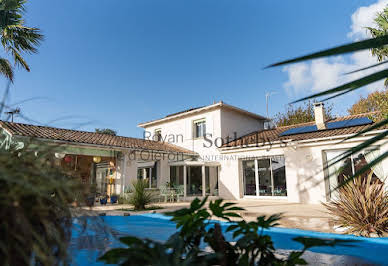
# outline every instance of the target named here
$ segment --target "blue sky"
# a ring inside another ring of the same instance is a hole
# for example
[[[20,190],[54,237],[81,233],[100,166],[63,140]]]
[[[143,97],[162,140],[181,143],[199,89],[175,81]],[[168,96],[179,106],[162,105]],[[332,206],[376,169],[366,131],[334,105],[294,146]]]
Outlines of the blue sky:
[[[259,0],[190,0],[101,0],[97,1],[85,0],[41,0],[28,2],[26,25],[40,27],[46,38],[39,50],[39,54],[26,56],[31,68],[30,73],[18,69],[8,100],[9,104],[36,97],[42,97],[19,105],[25,116],[41,123],[59,127],[93,130],[97,127],[107,127],[117,130],[120,135],[142,137],[142,131],[136,124],[188,108],[205,105],[221,100],[256,113],[265,114],[265,91],[277,91],[270,101],[270,115],[283,110],[288,102],[322,88],[318,81],[323,81],[332,86],[330,79],[341,79],[338,73],[361,63],[355,58],[347,57],[290,67],[262,70],[265,66],[280,60],[340,44],[362,37],[355,27],[364,18],[362,6],[368,8],[378,1],[344,0]],[[358,95],[351,95],[334,102],[337,113],[343,114],[348,106],[357,99]],[[16,118],[17,122],[26,122],[20,118]],[[6,82],[2,79],[2,89]]]

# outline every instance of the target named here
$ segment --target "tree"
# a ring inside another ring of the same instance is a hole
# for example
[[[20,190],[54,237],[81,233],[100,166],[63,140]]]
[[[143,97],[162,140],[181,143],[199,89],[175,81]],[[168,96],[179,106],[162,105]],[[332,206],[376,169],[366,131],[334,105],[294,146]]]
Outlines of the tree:
[[[306,101],[303,105],[297,107],[293,105],[289,105],[284,113],[280,112],[275,115],[275,122],[277,126],[287,126],[302,123],[310,122],[315,120],[314,109],[314,102],[310,101]],[[326,116],[329,120],[333,117],[332,112],[332,105],[328,105],[325,110]]]
[[[363,113],[374,112],[379,112],[370,116],[375,121],[380,121],[388,116],[388,89],[387,89],[383,91],[377,91],[369,94],[366,98],[362,97],[354,104],[351,107],[348,111],[349,114],[352,115]]]
[[[387,7],[381,12],[379,12],[374,20],[377,26],[376,28],[371,27],[367,27],[368,30],[372,36],[373,37],[380,37],[386,35],[388,32],[388,7]],[[388,58],[388,47],[386,46],[379,46],[381,47],[376,47],[371,49],[372,55],[376,56],[379,62],[383,61]],[[385,86],[388,86],[388,78],[384,81]]]
[[[95,132],[101,134],[105,134],[115,136],[117,135],[117,132],[114,130],[106,128],[97,128],[96,127]]]
[[[0,31],[1,35],[0,40],[6,54],[12,57],[15,66],[19,66],[30,72],[30,67],[20,54],[24,53],[37,53],[37,47],[43,39],[43,36],[38,28],[35,28],[24,26],[24,22],[23,15],[25,11],[25,6],[26,0],[0,0]],[[0,57],[0,73],[13,83],[14,77],[14,68],[7,58]]]

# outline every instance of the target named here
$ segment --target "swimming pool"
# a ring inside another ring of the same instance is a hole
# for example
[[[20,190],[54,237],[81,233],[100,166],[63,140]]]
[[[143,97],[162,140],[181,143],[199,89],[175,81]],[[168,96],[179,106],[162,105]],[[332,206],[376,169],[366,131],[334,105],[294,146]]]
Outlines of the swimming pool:
[[[105,265],[102,263],[97,262],[97,258],[111,248],[121,246],[117,238],[129,235],[161,241],[167,240],[169,236],[176,232],[175,223],[171,222],[168,217],[160,214],[142,214],[144,215],[122,216],[107,216],[95,218],[88,225],[86,230],[82,230],[75,218],[70,250],[73,260],[73,265]],[[325,263],[328,265],[350,263],[356,263],[360,264],[364,263],[386,265],[388,258],[388,238],[368,238],[345,235],[332,234],[293,229],[275,227],[265,231],[273,238],[276,249],[285,250],[298,250],[303,246],[291,239],[300,236],[313,237],[331,239],[358,240],[352,247],[345,246],[327,247],[318,247],[310,249],[313,252],[308,252],[306,259],[312,263]],[[231,233],[224,234],[228,240],[232,239]],[[224,230],[227,226],[227,223],[221,223]],[[101,222],[95,223],[99,218]]]

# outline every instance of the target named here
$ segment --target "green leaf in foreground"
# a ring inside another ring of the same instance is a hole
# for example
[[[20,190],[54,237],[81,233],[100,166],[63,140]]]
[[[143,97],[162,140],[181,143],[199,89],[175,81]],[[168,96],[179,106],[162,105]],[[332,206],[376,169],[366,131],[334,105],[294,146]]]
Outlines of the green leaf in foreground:
[[[379,47],[383,46],[388,44],[388,35],[378,37],[352,43],[339,46],[321,51],[303,56],[288,60],[283,61],[267,66],[266,68],[274,67],[294,63],[324,57],[343,54],[368,49]]]

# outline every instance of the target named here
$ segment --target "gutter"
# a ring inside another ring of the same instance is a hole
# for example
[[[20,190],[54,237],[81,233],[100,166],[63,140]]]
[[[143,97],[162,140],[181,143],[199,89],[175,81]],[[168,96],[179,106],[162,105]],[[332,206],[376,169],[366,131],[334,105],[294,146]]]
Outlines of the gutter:
[[[78,146],[84,146],[97,148],[110,151],[112,150],[115,151],[145,151],[143,150],[157,152],[164,154],[168,154],[175,153],[180,154],[178,153],[190,155],[197,156],[198,154],[182,152],[177,152],[179,151],[173,152],[163,151],[159,150],[147,149],[134,148],[130,148],[115,146],[108,147],[104,145],[95,144],[81,143],[68,141],[60,140],[55,140],[42,138],[34,137],[23,136],[17,135],[13,135],[13,137],[22,139],[26,139],[31,140],[31,139],[40,141],[45,142],[52,142],[60,144],[68,144]]]
[[[329,137],[313,139],[301,140],[300,141],[291,139],[283,141],[267,142],[258,146],[256,146],[260,144],[251,144],[241,147],[242,146],[233,147],[229,147],[219,148],[221,153],[230,153],[242,151],[261,150],[267,150],[271,148],[284,148],[288,146],[288,143],[296,142],[298,146],[305,147],[311,146],[326,145],[321,143],[317,144],[316,142],[330,141],[334,141],[340,139],[342,139],[356,135],[354,134],[348,134],[346,135],[341,135]],[[384,130],[375,130],[377,131],[368,132],[356,138],[345,141],[344,143],[356,142],[359,141],[367,139],[367,135],[373,135],[386,131]]]

